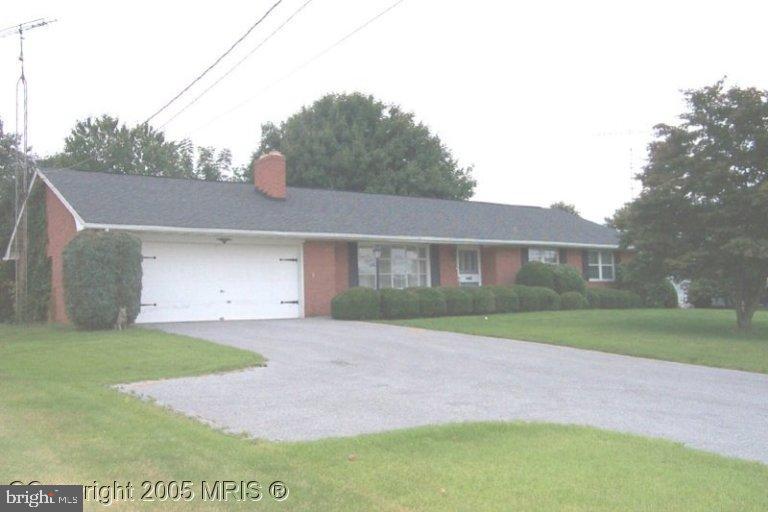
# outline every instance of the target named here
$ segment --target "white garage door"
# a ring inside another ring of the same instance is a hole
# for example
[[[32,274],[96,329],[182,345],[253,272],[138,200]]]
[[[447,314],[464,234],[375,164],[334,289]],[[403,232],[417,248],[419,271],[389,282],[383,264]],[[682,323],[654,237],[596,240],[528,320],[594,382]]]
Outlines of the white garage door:
[[[248,245],[213,243],[177,243],[144,241],[142,250],[143,256],[142,306],[137,323],[215,320],[293,318],[300,317],[299,255],[301,249],[297,246]]]

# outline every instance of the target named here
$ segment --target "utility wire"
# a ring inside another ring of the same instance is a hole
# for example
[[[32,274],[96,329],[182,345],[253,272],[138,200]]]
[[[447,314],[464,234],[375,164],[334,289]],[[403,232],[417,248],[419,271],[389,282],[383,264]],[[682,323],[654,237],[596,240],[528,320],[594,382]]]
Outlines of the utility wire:
[[[297,9],[281,24],[266,37],[248,53],[231,67],[221,76],[181,109],[162,124],[158,129],[162,129],[193,105],[206,94],[228,76],[235,71],[238,67],[255,53],[267,42],[289,23],[313,0],[307,0]]]
[[[405,0],[398,0],[375,15],[312,57],[290,71],[274,82],[261,89],[254,95],[245,100],[193,130],[187,133],[187,137],[192,134],[212,124],[236,110],[256,99],[262,93],[270,89],[276,85],[291,77],[315,61],[319,59],[385,15],[403,2]]]
[[[247,31],[210,65],[199,75],[170,100],[159,109],[147,118],[142,124],[146,124],[166,109],[200,80],[239,45],[261,22],[269,16],[269,14],[284,0],[277,0],[254,24],[249,27]]]

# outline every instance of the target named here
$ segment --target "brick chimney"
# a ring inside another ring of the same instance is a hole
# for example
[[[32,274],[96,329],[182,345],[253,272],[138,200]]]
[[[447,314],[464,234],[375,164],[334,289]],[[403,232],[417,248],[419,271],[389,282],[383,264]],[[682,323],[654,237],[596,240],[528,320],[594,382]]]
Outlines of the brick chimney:
[[[253,165],[253,175],[255,188],[269,198],[278,199],[285,199],[286,195],[286,160],[284,155],[277,151],[272,151],[267,154],[261,156]]]

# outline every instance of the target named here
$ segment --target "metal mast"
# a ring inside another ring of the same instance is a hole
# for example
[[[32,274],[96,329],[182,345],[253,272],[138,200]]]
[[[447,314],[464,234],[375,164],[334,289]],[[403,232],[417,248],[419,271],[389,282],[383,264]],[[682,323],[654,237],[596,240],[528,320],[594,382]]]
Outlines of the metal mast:
[[[23,209],[31,185],[32,169],[29,152],[28,99],[28,86],[25,71],[24,43],[25,33],[33,29],[45,26],[57,20],[48,18],[39,18],[0,30],[0,38],[17,34],[19,38],[19,53],[20,73],[16,89],[16,100],[15,125],[16,135],[20,137],[21,149],[15,173],[15,219],[17,228],[13,251],[13,255],[16,259],[15,278],[15,295],[17,320],[22,320],[24,306],[27,295],[27,278],[28,262],[27,245],[28,235],[27,216]]]

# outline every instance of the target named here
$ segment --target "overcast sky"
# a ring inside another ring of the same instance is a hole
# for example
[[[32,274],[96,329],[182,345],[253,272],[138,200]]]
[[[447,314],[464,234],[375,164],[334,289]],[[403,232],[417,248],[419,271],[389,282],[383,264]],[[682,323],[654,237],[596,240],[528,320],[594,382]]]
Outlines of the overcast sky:
[[[674,121],[683,107],[680,90],[711,84],[726,74],[735,85],[768,87],[768,68],[765,64],[767,4],[763,2],[643,1],[631,2],[532,2],[407,0],[343,44],[297,72],[292,71],[395,0],[313,0],[298,16],[201,100],[165,127],[170,138],[190,137],[195,144],[231,148],[237,163],[245,163],[258,144],[262,122],[282,120],[326,93],[362,91],[412,112],[442,139],[462,165],[472,165],[478,182],[475,200],[547,206],[558,199],[574,203],[585,217],[599,222],[632,197],[637,188],[631,177],[643,164],[653,124]],[[108,112],[131,124],[145,120],[228,47],[276,0],[184,2],[134,0],[130,2],[27,0],[2,4],[0,28],[42,16],[58,18],[58,23],[29,32],[26,42],[27,73],[30,91],[30,142],[39,155],[57,151],[76,120]],[[175,106],[180,107],[218,77],[296,10],[306,0],[285,0],[208,79]],[[0,38],[0,114],[9,130],[13,130],[18,38]],[[156,119],[160,126],[176,111],[174,107]]]

